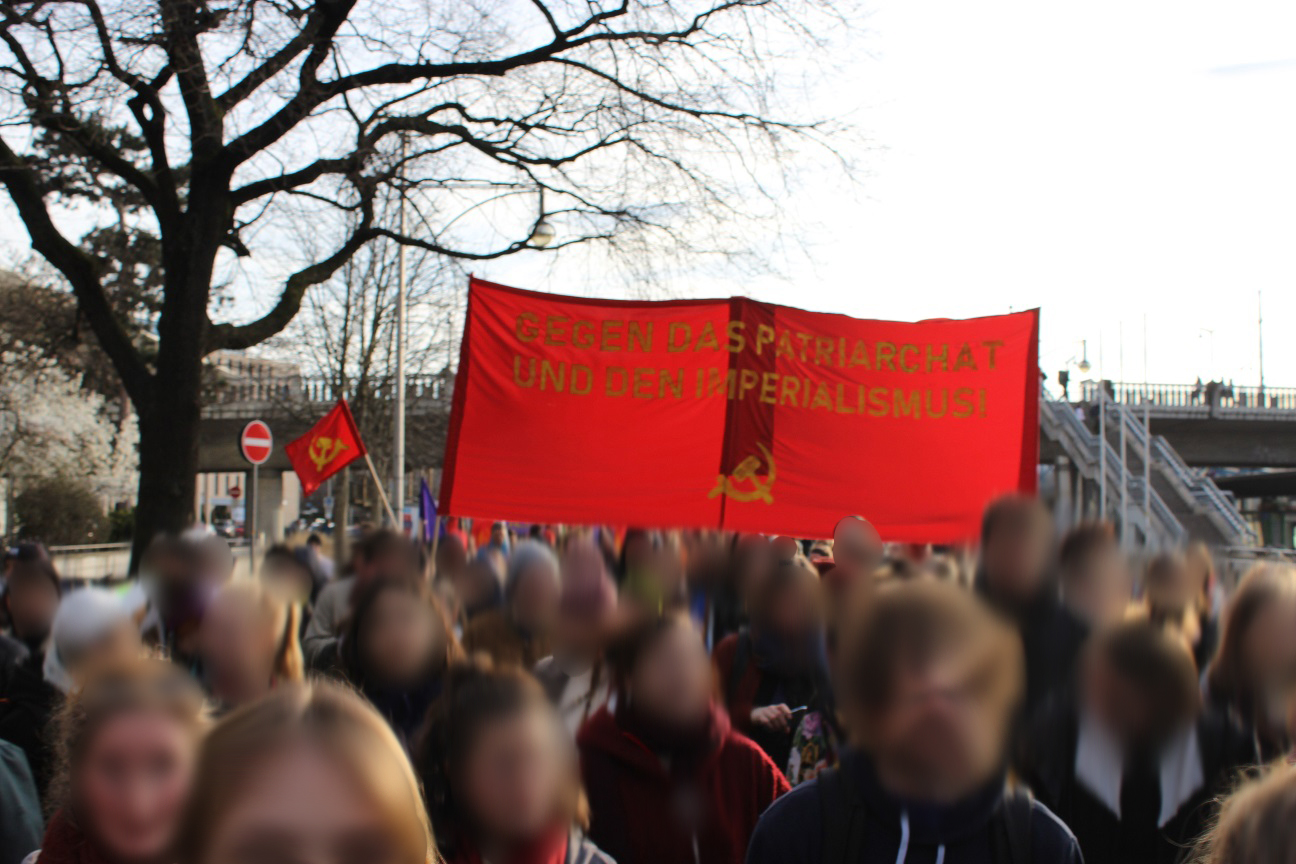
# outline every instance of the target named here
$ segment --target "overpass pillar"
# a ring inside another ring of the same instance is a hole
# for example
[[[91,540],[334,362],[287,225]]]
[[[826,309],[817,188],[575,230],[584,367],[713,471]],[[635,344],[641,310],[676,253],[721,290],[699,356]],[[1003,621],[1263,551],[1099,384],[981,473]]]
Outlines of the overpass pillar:
[[[1065,456],[1059,456],[1055,461],[1055,500],[1054,505],[1055,525],[1058,536],[1065,534],[1072,526],[1076,520],[1073,510],[1073,481],[1070,460]]]
[[[263,550],[270,544],[282,542],[287,525],[296,520],[300,514],[300,485],[295,472],[267,470],[263,467],[260,472],[256,517],[256,529],[259,549]],[[250,473],[248,486],[250,495]]]

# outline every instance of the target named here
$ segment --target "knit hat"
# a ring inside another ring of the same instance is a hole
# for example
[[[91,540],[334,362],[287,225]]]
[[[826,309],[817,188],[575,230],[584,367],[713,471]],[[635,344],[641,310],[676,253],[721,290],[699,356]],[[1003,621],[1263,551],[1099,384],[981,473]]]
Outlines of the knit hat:
[[[552,550],[547,546],[536,541],[525,540],[517,544],[508,562],[505,583],[505,595],[511,597],[522,574],[537,565],[544,565],[557,579],[558,569],[558,561]]]

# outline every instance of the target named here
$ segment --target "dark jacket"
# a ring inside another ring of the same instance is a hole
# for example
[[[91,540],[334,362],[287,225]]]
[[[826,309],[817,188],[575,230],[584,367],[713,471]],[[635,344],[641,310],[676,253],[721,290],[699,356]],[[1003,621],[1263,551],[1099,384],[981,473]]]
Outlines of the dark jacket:
[[[386,721],[408,753],[412,752],[430,707],[440,697],[443,682],[441,676],[429,677],[419,686],[407,689],[386,688],[367,683],[362,684],[359,689]]]
[[[1221,712],[1208,709],[1197,721],[1197,754],[1200,759],[1202,785],[1183,802],[1163,826],[1158,826],[1160,801],[1154,798],[1148,820],[1135,824],[1119,817],[1076,777],[1076,756],[1079,739],[1080,715],[1073,698],[1056,699],[1037,715],[1027,732],[1021,768],[1024,777],[1039,798],[1072,828],[1088,861],[1115,864],[1171,864],[1184,859],[1185,851],[1209,824],[1217,810],[1215,798],[1228,792],[1237,780],[1240,769],[1257,763],[1253,739]],[[1183,759],[1179,760],[1181,772],[1190,770]]]
[[[23,751],[43,802],[48,790],[54,766],[53,741],[49,737],[52,733],[52,718],[64,700],[64,694],[45,680],[41,669],[34,656],[25,662],[0,668],[0,739],[11,742]]]
[[[832,774],[801,785],[772,806],[760,820],[751,842],[746,864],[935,864],[1009,864],[1008,842],[997,839],[1008,832],[1002,824],[1008,790],[1001,776],[968,800],[949,806],[907,803],[889,794],[881,785],[869,758],[857,752],[847,752],[842,759],[840,781],[834,783]],[[1021,827],[1032,864],[1083,864],[1078,844],[1065,825],[1038,801],[1028,801],[1028,818]],[[853,804],[862,824],[852,825],[859,857],[848,862],[829,860],[827,847],[828,821]]]
[[[8,666],[26,661],[31,653],[27,645],[13,637],[0,633],[0,667]]]
[[[578,735],[584,783],[591,807],[590,839],[621,864],[742,864],[751,833],[762,811],[790,787],[781,772],[753,742],[731,728],[726,714],[718,708],[713,709],[708,728],[707,746],[695,758],[663,760],[637,737],[627,732],[606,706],[590,718]]]
[[[20,864],[27,855],[40,847],[43,831],[40,800],[25,757],[19,748],[9,742],[0,740],[0,864]]]
[[[1053,582],[1048,581],[1032,600],[1026,604],[1013,603],[998,597],[990,589],[983,572],[977,579],[977,592],[993,606],[1010,619],[1020,634],[1024,649],[1026,680],[1023,716],[1028,718],[1056,691],[1069,688],[1072,683],[1079,653],[1088,635],[1088,626],[1063,605]]]
[[[719,684],[734,728],[753,739],[781,770],[786,772],[796,723],[783,733],[755,725],[750,721],[753,709],[774,704],[784,704],[793,709],[803,706],[819,709],[827,695],[827,672],[809,673],[780,673],[777,666],[761,656],[761,645],[747,628],[724,638],[715,649],[713,659]]]

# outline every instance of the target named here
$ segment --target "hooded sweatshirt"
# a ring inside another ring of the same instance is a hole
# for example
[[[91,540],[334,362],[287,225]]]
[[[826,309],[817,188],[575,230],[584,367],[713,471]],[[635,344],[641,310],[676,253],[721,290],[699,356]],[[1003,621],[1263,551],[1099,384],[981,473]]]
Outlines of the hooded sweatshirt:
[[[620,864],[741,864],[745,859],[748,841],[762,811],[790,788],[781,771],[751,740],[733,730],[724,711],[713,705],[702,731],[673,749],[664,737],[654,743],[621,699],[615,716],[605,706],[585,724],[578,737],[584,782],[591,806],[591,840]]]
[[[946,806],[901,800],[884,789],[868,756],[849,750],[843,757],[841,768],[863,807],[862,858],[851,864],[1009,864],[995,841],[1006,789],[1003,776],[998,776],[965,800]],[[825,860],[825,803],[822,778],[803,784],[779,801],[761,818],[753,836],[746,864],[839,864]],[[1083,864],[1078,844],[1068,828],[1038,801],[1031,803],[1030,834],[1030,856],[1033,864]]]

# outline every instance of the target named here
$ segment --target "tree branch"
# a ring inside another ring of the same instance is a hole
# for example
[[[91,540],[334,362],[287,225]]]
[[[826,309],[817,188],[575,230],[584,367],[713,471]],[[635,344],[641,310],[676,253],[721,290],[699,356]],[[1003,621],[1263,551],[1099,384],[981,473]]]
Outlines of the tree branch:
[[[101,345],[121,377],[124,387],[136,405],[146,404],[153,377],[114,312],[100,282],[98,263],[59,232],[49,215],[35,174],[4,140],[0,137],[0,182],[5,185],[31,237],[33,248],[42,255],[67,278]]]

